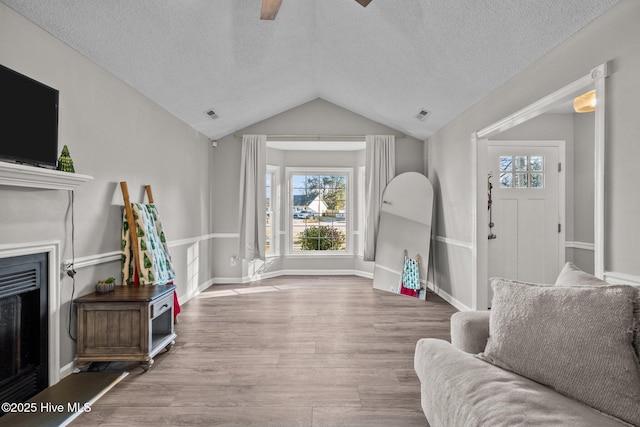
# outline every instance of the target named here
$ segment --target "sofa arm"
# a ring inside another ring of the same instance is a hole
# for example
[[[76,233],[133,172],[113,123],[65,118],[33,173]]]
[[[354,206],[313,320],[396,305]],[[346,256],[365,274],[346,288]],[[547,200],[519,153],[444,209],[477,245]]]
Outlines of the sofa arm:
[[[453,346],[467,353],[476,354],[484,351],[489,337],[489,325],[490,311],[469,311],[467,312],[458,312],[452,315],[451,320],[451,342]]]

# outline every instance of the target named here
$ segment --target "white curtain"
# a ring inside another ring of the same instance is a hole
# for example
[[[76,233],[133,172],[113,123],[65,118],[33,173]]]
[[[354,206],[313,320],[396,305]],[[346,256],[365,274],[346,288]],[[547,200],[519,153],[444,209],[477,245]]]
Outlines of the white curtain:
[[[366,206],[365,215],[364,246],[364,261],[375,261],[375,255],[376,242],[383,191],[388,183],[395,175],[395,137],[392,135],[366,135],[366,142],[365,187],[365,202]]]
[[[266,135],[243,135],[241,161],[239,212],[240,236],[239,257],[248,261],[258,259],[265,260],[266,218]]]

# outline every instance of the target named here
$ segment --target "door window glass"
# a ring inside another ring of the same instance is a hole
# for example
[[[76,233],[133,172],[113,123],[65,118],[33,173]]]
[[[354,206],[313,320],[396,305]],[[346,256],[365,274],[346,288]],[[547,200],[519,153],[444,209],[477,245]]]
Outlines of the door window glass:
[[[530,188],[535,189],[544,188],[544,175],[545,171],[544,164],[544,156],[499,156],[500,178],[500,188]]]

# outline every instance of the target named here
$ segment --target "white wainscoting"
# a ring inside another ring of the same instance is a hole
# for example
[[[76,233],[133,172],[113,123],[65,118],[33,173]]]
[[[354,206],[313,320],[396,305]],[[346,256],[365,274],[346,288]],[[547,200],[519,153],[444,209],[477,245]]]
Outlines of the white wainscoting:
[[[120,261],[121,255],[120,251],[109,252],[82,257],[78,257],[74,260],[68,259],[63,261],[60,268],[64,273],[72,263],[75,270],[112,262]],[[172,248],[196,244],[211,239],[216,239],[239,238],[239,233],[211,233],[209,234],[189,238],[174,240],[167,242],[168,247]],[[183,295],[177,295],[182,305],[214,283],[214,279],[210,279],[196,286],[194,290]]]
[[[468,306],[457,299],[447,292],[443,290],[435,283],[428,282],[430,283],[430,288],[434,290],[434,292],[450,304],[460,311],[471,311],[472,309]],[[470,251],[474,250],[472,242],[463,241],[436,235],[432,235],[432,241],[455,247],[466,249]],[[468,283],[472,283],[470,279]],[[431,246],[435,248],[435,245]],[[433,250],[433,251],[435,255],[435,250]]]
[[[113,251],[99,254],[76,258],[73,262],[74,268],[78,269],[121,260],[121,251]],[[211,239],[218,238],[239,238],[239,233],[212,233],[195,237],[176,240],[167,242],[168,248],[178,247],[197,243]],[[72,259],[67,259],[62,262],[62,270],[72,263]]]

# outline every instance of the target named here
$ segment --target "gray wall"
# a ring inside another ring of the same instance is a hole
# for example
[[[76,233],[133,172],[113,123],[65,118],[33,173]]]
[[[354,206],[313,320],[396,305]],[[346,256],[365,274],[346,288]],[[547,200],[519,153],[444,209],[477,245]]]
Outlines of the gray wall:
[[[637,77],[640,73],[640,28],[637,24],[640,17],[640,1],[624,0],[461,115],[428,139],[428,174],[436,190],[436,219],[435,234],[463,246],[441,243],[436,246],[436,279],[440,287],[461,303],[470,306],[472,301],[471,254],[468,243],[472,241],[471,230],[472,199],[471,176],[471,155],[470,134],[508,115],[586,74],[595,66],[610,60],[610,76],[607,80],[606,169],[606,218],[605,267],[607,271],[640,276],[640,268],[635,251],[640,235],[640,229],[637,225],[640,212],[640,189],[630,177],[635,175],[640,158],[640,152],[637,148],[637,137],[640,133],[640,123],[635,105],[640,93]]]
[[[239,170],[241,150],[241,139],[230,135],[219,140],[213,156],[214,182],[223,184],[212,187],[212,212],[215,232],[227,234],[227,238],[214,239],[212,251],[216,254],[214,262],[214,276],[217,283],[244,280],[253,273],[262,274],[277,271],[360,271],[371,273],[373,267],[357,256],[336,258],[292,258],[281,257],[268,259],[266,266],[240,264],[231,267],[230,258],[238,254],[238,239],[234,235],[238,233],[238,208]],[[398,134],[398,132],[321,99],[317,99],[236,132],[236,134],[317,134],[350,135],[381,134]],[[357,181],[357,166],[364,164],[364,156],[358,152],[324,152],[268,150],[268,161],[281,166],[307,166],[312,167],[345,166],[354,167],[354,181]],[[423,142],[409,137],[396,139],[396,174],[411,171],[424,173]],[[287,177],[282,169],[281,181]],[[354,193],[354,204],[358,195]],[[282,240],[281,248],[287,243]]]
[[[142,185],[151,185],[170,243],[183,239],[196,239],[209,233],[211,222],[209,204],[211,179],[208,157],[211,148],[207,139],[139,93],[64,44],[20,16],[4,4],[0,4],[0,63],[60,90],[59,145],[68,145],[77,172],[93,176],[94,180],[82,185],[75,193],[75,258],[101,255],[119,250],[123,201],[118,182],[127,180],[133,201],[142,201]],[[8,246],[31,242],[61,241],[61,261],[71,258],[70,236],[69,195],[66,191],[0,186],[0,244]],[[119,261],[77,269],[75,297],[93,291],[97,280],[111,276],[120,277]],[[61,367],[72,361],[75,351],[74,343],[67,336],[67,312],[72,290],[71,280],[65,276],[58,285],[62,300],[61,321]],[[194,243],[186,245],[177,243],[171,249],[176,266],[178,294],[184,299],[193,289],[188,289],[187,270],[187,251]],[[207,245],[203,244],[200,250],[199,278],[211,277]],[[20,143],[20,141],[1,141],[0,143]],[[38,119],[34,114],[34,127]]]

